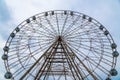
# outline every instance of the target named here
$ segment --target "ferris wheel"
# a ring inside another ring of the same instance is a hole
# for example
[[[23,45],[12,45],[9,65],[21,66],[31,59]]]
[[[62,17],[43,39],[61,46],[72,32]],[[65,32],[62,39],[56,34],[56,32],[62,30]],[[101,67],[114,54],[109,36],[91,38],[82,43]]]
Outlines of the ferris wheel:
[[[117,60],[117,57],[120,55],[117,51],[117,46],[114,41],[108,30],[100,23],[96,20],[82,13],[66,10],[56,10],[54,11],[50,11],[37,14],[27,19],[17,26],[10,35],[3,49],[4,51],[2,58],[4,61],[5,67],[7,72],[4,75],[6,79],[17,80],[111,80],[111,77],[117,75],[117,71],[115,68]]]

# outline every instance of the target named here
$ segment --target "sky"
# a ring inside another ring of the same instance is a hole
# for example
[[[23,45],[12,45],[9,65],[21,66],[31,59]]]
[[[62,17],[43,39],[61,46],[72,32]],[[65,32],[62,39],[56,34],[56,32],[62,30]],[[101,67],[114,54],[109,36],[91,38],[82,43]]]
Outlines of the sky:
[[[69,10],[76,11],[82,13],[83,13],[90,16],[98,21],[105,26],[112,36],[117,45],[117,49],[120,54],[120,0],[0,0],[0,57],[2,56],[3,52],[3,48],[7,39],[8,38],[10,33],[15,29],[15,27],[23,21],[31,16],[35,15],[35,14],[51,10]],[[4,77],[4,75],[5,71],[3,62],[0,58],[0,80],[5,80]],[[118,59],[116,69],[117,69],[119,74],[115,77],[113,77],[113,80],[120,80],[120,57],[118,57]]]

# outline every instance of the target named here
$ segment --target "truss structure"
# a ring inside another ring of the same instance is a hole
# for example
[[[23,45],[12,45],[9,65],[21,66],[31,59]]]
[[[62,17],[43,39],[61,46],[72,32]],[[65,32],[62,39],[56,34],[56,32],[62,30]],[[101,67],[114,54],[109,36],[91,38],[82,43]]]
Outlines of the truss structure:
[[[5,78],[13,80],[111,80],[111,76],[116,76],[117,72],[115,68],[116,64],[117,58],[119,54],[117,51],[117,46],[113,40],[112,37],[109,32],[104,26],[94,19],[84,14],[72,11],[60,10],[56,10],[58,11],[50,11],[37,14],[29,18],[16,27],[15,29],[10,35],[3,50],[4,50],[4,54],[2,57],[3,61],[4,59],[5,66],[7,71],[5,75]]]

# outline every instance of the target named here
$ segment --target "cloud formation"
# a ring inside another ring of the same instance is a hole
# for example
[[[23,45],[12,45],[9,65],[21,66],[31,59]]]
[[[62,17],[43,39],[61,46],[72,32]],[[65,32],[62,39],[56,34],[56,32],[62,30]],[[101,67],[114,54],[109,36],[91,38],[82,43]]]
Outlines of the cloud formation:
[[[46,11],[53,10],[71,10],[81,12],[86,14],[94,18],[103,24],[110,32],[113,37],[113,38],[118,45],[118,50],[120,53],[120,35],[119,37],[120,31],[120,22],[119,24],[120,18],[120,0],[86,0],[0,0],[0,27],[3,27],[0,30],[0,43],[3,43],[1,44],[0,45],[0,50],[2,50],[2,48],[4,45],[7,38],[12,30],[20,23],[24,20],[33,15],[39,13]],[[119,74],[120,75],[120,66],[118,61],[117,69],[119,70]],[[2,68],[0,70],[2,72],[4,72],[3,67],[2,65]],[[118,78],[113,78],[117,80],[120,77],[120,76],[118,76],[117,76]],[[117,60],[120,61],[120,58]],[[0,56],[2,54],[1,52]],[[5,80],[3,79],[2,79],[0,80]],[[0,62],[1,64],[1,59]]]
[[[10,13],[9,15],[10,12],[4,0],[0,0],[0,24],[4,23],[10,20],[11,18]]]

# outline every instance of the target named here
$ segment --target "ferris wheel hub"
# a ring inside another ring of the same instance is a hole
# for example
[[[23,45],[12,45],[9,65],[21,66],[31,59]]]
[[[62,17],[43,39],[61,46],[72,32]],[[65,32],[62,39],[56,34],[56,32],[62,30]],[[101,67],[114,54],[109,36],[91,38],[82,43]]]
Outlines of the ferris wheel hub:
[[[7,73],[5,74],[5,78],[15,80],[31,80],[31,78],[35,80],[50,80],[62,80],[74,80],[84,80],[89,79],[91,80],[91,78],[95,80],[111,80],[111,76],[116,76],[118,73],[116,69],[115,68],[117,60],[117,56],[118,58],[119,54],[117,51],[117,46],[114,42],[110,33],[101,23],[85,14],[67,10],[57,10],[55,11],[50,11],[37,14],[29,18],[24,21],[14,29],[14,30],[10,35],[3,50],[4,50],[4,54],[2,57],[3,61],[4,60]],[[99,75],[104,73],[104,76]]]
[[[62,41],[62,37],[60,36],[58,36],[58,41]]]

